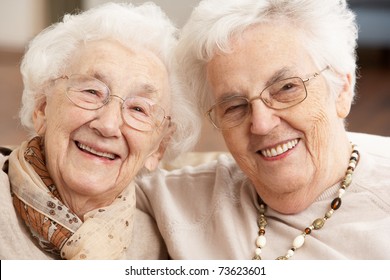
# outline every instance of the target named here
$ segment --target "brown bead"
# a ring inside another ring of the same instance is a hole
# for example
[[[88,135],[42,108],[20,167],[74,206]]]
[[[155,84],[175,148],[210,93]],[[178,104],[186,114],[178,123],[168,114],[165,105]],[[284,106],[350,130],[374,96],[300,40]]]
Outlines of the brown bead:
[[[340,208],[341,204],[341,199],[340,197],[336,197],[331,203],[331,208],[334,210],[336,210]]]
[[[305,233],[305,234],[309,235],[311,233],[311,229],[307,227],[307,229],[306,227],[304,231]]]

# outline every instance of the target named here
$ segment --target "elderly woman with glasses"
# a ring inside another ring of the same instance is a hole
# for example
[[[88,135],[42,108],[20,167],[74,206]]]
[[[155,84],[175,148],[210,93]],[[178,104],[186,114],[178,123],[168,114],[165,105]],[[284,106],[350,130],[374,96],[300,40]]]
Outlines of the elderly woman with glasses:
[[[98,259],[161,258],[160,242],[148,233],[153,232],[156,228],[150,228],[149,216],[135,210],[135,187],[134,178],[143,170],[154,170],[166,151],[172,157],[191,146],[195,140],[186,132],[199,130],[187,102],[180,94],[172,66],[172,51],[176,43],[176,29],[160,9],[152,3],[139,6],[110,3],[77,15],[66,15],[63,20],[40,33],[30,44],[21,65],[24,85],[23,102],[20,115],[22,123],[31,131],[32,138],[11,151],[2,147],[0,156],[1,176],[1,234],[0,259]],[[132,233],[135,226],[143,239]]]
[[[357,35],[355,16],[343,0],[316,1],[312,0],[205,0],[200,2],[182,31],[177,51],[178,63],[188,90],[215,127],[219,129],[232,156],[222,155],[212,162],[195,167],[188,167],[168,173],[161,171],[154,175],[142,178],[137,193],[137,207],[153,216],[157,223],[172,259],[390,259],[390,175],[389,138],[371,135],[346,132],[345,121],[354,98],[356,62],[355,52]]]

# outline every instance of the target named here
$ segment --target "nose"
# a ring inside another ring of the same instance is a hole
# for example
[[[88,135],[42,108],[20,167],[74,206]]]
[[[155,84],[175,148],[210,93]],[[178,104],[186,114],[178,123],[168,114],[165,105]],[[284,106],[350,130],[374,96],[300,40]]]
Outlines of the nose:
[[[251,133],[259,135],[266,135],[270,133],[273,129],[279,125],[280,121],[280,117],[276,113],[275,109],[270,108],[265,105],[262,100],[258,99],[254,99],[251,104],[251,114],[250,118],[251,124]]]
[[[121,113],[122,107],[122,98],[118,97],[118,99],[114,99],[112,98],[107,104],[96,111],[97,117],[90,123],[90,127],[96,131],[101,135],[105,137],[119,137],[121,134],[121,127],[123,126],[122,111]],[[118,107],[118,102],[114,102],[114,100],[118,100],[120,105]],[[113,96],[116,97],[118,96]]]

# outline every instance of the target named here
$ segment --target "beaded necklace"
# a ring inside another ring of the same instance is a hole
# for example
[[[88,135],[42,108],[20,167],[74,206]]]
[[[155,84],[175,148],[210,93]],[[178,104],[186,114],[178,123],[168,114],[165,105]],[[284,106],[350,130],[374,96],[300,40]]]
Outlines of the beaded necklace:
[[[340,208],[341,204],[341,198],[347,189],[350,185],[352,181],[352,175],[356,167],[357,163],[359,159],[359,153],[356,145],[352,145],[352,153],[349,162],[348,168],[344,177],[340,184],[340,188],[338,192],[338,196],[331,201],[330,207],[331,209],[325,213],[324,217],[315,219],[312,224],[304,229],[304,231],[293,240],[292,246],[285,255],[280,256],[275,260],[287,260],[295,254],[296,250],[302,247],[305,241],[305,237],[311,234],[312,230],[318,230],[322,228],[327,220],[332,217],[333,213]],[[266,244],[265,229],[267,225],[267,220],[265,214],[267,205],[259,197],[259,214],[257,222],[259,229],[258,236],[256,240],[256,245],[255,254],[252,260],[261,260],[261,252]]]

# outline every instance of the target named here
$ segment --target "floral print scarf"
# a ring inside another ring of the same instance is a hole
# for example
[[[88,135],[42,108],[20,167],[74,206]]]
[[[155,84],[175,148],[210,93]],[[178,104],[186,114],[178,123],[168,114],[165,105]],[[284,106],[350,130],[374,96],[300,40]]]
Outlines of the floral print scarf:
[[[134,183],[130,184],[114,201],[111,205],[90,211],[84,215],[83,221],[64,204],[46,168],[43,150],[41,145],[42,137],[36,137],[25,143],[11,154],[9,158],[9,174],[15,210],[28,227],[33,237],[37,239],[40,246],[46,251],[56,255],[63,259],[120,259],[124,257],[125,250],[130,246],[135,208],[135,190]]]

